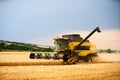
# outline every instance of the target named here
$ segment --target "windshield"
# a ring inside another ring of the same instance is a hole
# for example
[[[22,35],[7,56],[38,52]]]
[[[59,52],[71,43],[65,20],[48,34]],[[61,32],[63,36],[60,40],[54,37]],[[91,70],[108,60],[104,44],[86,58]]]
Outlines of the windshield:
[[[56,39],[58,40],[55,40],[54,44],[55,42],[55,51],[62,51],[66,48],[68,47],[68,40],[60,39]]]

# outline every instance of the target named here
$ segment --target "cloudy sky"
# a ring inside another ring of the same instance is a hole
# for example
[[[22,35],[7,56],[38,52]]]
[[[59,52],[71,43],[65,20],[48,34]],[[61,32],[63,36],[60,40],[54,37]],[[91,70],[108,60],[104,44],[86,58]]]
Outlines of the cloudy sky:
[[[6,40],[20,42],[32,43],[36,44],[45,45],[53,45],[53,38],[62,34],[69,33],[76,33],[80,34],[83,38],[88,34],[97,26],[99,26],[102,32],[98,34],[98,33],[95,34],[90,38],[91,42],[97,45],[99,49],[103,49],[102,48],[106,49],[110,48],[115,49],[120,49],[120,1],[118,0],[0,0],[0,40]]]

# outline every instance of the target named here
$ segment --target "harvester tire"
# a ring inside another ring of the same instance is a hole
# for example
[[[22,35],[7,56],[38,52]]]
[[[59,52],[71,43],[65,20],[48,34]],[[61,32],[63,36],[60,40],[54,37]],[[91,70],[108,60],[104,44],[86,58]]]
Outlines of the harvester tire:
[[[63,60],[65,63],[68,59],[68,55],[70,55],[66,53],[66,54],[63,55]]]
[[[35,59],[35,53],[31,53],[29,57],[31,58],[29,59]]]

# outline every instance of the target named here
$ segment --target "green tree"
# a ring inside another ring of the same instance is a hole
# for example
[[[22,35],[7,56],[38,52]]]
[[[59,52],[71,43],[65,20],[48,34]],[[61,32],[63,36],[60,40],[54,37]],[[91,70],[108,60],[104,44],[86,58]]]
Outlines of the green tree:
[[[111,49],[107,49],[107,53],[112,53],[112,50]]]

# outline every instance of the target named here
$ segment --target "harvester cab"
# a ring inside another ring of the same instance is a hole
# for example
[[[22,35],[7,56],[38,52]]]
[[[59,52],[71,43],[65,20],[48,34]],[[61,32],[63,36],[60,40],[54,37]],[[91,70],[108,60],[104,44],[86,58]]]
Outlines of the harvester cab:
[[[55,51],[58,52],[64,51],[68,48],[68,44],[70,40],[67,38],[56,38],[54,39],[55,41],[54,40],[55,47]]]

